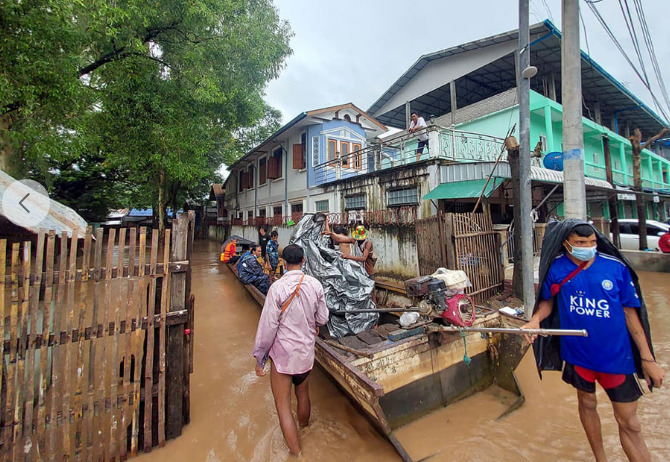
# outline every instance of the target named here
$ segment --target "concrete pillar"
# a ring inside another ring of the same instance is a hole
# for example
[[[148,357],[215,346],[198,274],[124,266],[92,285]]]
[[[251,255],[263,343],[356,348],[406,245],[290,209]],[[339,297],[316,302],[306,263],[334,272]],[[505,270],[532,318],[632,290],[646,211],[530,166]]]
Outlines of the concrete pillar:
[[[455,117],[455,113],[458,108],[457,101],[456,85],[456,81],[451,81],[450,84],[450,93],[451,115],[451,125],[455,125],[456,121]]]
[[[630,183],[628,180],[628,173],[626,156],[624,143],[619,144],[619,156],[621,164],[621,168],[623,172],[623,181],[624,185],[629,185]]]
[[[408,100],[405,104],[406,127],[406,131],[407,130],[410,128],[411,116],[411,110],[410,103]]]
[[[594,112],[595,122],[600,125],[602,125],[601,110],[599,101],[596,101],[594,105]]]
[[[547,143],[547,152],[554,152],[554,141],[553,128],[551,107],[548,105],[544,107],[545,128]]]

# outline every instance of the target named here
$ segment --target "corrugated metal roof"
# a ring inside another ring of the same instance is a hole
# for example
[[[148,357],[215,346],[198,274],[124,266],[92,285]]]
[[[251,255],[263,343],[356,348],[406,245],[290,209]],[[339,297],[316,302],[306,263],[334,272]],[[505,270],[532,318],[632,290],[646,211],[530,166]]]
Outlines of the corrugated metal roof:
[[[52,230],[59,234],[66,232],[69,237],[72,237],[72,231],[77,230],[79,236],[82,237],[86,234],[87,223],[79,214],[72,209],[50,198],[50,208],[46,217],[38,224],[34,226],[19,226],[33,233],[37,234],[40,229]],[[6,189],[13,183],[18,181],[0,169],[0,199],[4,194]],[[5,214],[2,207],[0,207],[0,214],[9,219]]]
[[[487,179],[463,181],[448,183],[443,183],[439,185],[423,197],[423,200],[437,199],[456,199],[477,198],[481,196],[483,191],[485,197],[489,197],[493,191],[499,187],[506,180],[494,177],[487,184]]]
[[[445,165],[441,167],[440,177],[441,183],[445,183],[472,180],[480,180],[485,179],[492,173],[495,163],[493,162],[478,162],[476,163],[464,163]],[[563,172],[551,170],[535,166],[531,166],[531,180],[538,182],[551,183],[555,184],[560,183],[562,184],[564,179]],[[586,177],[585,182],[586,186],[599,189],[605,189],[612,190],[613,188],[611,184],[604,180]],[[495,169],[494,176],[501,178],[511,178],[511,174],[508,162],[500,162]]]

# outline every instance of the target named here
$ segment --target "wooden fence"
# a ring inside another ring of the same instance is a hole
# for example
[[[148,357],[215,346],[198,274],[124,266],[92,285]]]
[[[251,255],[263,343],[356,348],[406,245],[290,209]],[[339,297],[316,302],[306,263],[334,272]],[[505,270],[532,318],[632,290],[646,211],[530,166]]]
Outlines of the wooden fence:
[[[36,241],[10,244],[0,239],[0,303],[3,340],[0,344],[2,363],[2,385],[0,397],[0,457],[2,461],[63,460],[102,461],[125,460],[141,451],[147,452],[181,433],[181,427],[188,422],[189,375],[192,370],[193,300],[190,293],[190,256],[192,248],[194,214],[179,216],[161,240],[156,229],[148,236],[145,228],[112,230],[106,236],[100,228],[93,237],[90,227],[84,236],[40,232]]]
[[[439,213],[436,215],[417,221],[417,244],[420,275],[431,274],[439,267],[465,271],[473,286],[465,291],[475,298],[477,302],[483,302],[501,289],[504,275],[500,255],[500,234],[493,230],[490,213]]]

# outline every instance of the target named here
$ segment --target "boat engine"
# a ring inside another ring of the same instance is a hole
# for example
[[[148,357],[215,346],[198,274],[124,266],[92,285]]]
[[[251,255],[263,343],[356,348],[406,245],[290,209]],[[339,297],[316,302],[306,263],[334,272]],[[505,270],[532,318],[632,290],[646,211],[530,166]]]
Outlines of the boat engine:
[[[429,276],[424,276],[411,279],[405,281],[405,286],[406,294],[416,300],[422,314],[435,317],[441,317],[451,324],[462,327],[471,327],[475,320],[475,307],[472,299],[461,293],[456,294],[452,296],[448,296],[447,286],[444,280]]]

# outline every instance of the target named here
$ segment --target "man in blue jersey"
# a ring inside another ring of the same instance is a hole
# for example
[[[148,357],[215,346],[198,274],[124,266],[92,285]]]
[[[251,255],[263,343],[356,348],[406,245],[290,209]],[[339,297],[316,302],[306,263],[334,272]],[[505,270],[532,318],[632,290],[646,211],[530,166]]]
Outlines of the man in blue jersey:
[[[534,315],[524,328],[538,329],[542,321],[551,316],[556,304],[561,329],[587,329],[588,337],[560,337],[560,356],[564,362],[563,380],[577,389],[580,419],[597,462],[606,461],[595,392],[596,381],[604,388],[612,404],[623,448],[630,461],[643,462],[650,461],[650,454],[643,439],[637,415],[637,400],[642,394],[635,372],[634,347],[641,360],[641,370],[650,388],[663,385],[664,372],[654,359],[639,313],[641,305],[634,281],[628,268],[622,261],[611,255],[597,251],[598,243],[596,232],[590,224],[582,223],[571,228],[562,243],[565,250],[552,261],[544,279]],[[532,343],[536,337],[528,335],[527,339]]]

